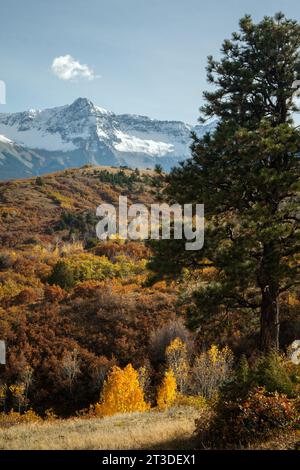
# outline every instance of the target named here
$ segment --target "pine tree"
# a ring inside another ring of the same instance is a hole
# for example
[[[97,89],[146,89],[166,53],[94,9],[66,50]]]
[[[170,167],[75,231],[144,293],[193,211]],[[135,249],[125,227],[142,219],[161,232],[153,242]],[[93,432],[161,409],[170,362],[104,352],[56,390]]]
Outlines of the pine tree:
[[[61,260],[56,263],[50,276],[48,279],[48,283],[51,285],[56,285],[66,290],[68,290],[74,287],[75,281],[73,271],[64,261]]]
[[[196,328],[208,316],[222,311],[249,310],[260,314],[260,348],[265,351],[279,346],[279,295],[299,283],[299,264],[296,257],[299,251],[299,174],[300,132],[293,124],[291,113],[295,111],[293,82],[300,76],[300,25],[295,21],[286,19],[280,12],[274,18],[266,17],[258,24],[254,24],[250,16],[246,16],[240,20],[240,33],[234,33],[231,40],[225,40],[222,47],[220,60],[208,59],[208,80],[215,85],[215,90],[204,94],[207,103],[202,107],[201,119],[217,116],[218,122],[215,132],[200,139],[193,135],[192,158],[172,171],[168,178],[167,197],[179,203],[204,203],[206,222],[204,249],[198,252],[184,251],[184,240],[162,241],[155,245],[156,255],[149,267],[162,275],[179,274],[184,267],[200,268],[214,265],[217,274],[214,282],[203,284],[195,294],[195,301],[198,307],[190,316],[190,325]]]

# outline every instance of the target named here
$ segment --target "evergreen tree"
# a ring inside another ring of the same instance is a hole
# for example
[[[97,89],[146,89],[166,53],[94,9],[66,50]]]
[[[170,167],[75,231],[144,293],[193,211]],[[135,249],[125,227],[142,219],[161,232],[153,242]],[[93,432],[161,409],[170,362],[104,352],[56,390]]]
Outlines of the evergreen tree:
[[[214,282],[201,285],[195,295],[197,307],[190,319],[190,324],[197,328],[207,315],[215,314],[223,310],[251,309],[255,313],[260,313],[261,336],[260,345],[263,351],[279,347],[279,296],[299,283],[299,264],[296,259],[299,252],[299,171],[300,133],[293,124],[291,113],[295,111],[293,82],[300,76],[300,27],[296,21],[286,19],[280,12],[274,18],[266,17],[258,24],[254,24],[250,16],[246,16],[240,20],[240,33],[234,33],[231,40],[224,40],[221,60],[208,59],[208,80],[216,86],[213,92],[204,94],[206,102],[202,109],[201,119],[217,117],[218,123],[215,132],[202,138],[193,135],[192,158],[170,173],[166,192],[168,199],[180,203],[205,203],[206,228],[204,249],[197,252],[184,251],[184,240],[162,241],[155,246],[156,255],[149,267],[161,274],[178,274],[183,267],[196,268],[209,264],[216,267],[217,276]]]
[[[73,271],[64,261],[60,260],[55,265],[49,278],[48,279],[48,283],[51,285],[56,285],[66,290],[68,290],[74,287],[75,283]]]
[[[163,171],[163,169],[161,165],[160,164],[156,164],[154,168],[155,173],[158,173],[156,174],[161,175]]]

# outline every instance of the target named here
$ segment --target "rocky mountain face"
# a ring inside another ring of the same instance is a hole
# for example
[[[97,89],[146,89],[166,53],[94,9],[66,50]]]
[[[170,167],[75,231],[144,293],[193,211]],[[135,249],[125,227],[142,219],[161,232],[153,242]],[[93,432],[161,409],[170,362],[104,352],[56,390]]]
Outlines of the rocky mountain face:
[[[133,168],[152,168],[159,163],[166,171],[190,155],[191,131],[196,132],[200,136],[214,128],[215,122],[205,125],[192,126],[180,121],[162,121],[143,116],[126,114],[118,115],[97,106],[85,98],[79,98],[71,104],[55,108],[42,110],[31,110],[19,113],[8,114],[0,113],[0,179],[6,179],[26,177],[52,172],[71,167],[79,167],[87,164],[117,166],[127,166]]]

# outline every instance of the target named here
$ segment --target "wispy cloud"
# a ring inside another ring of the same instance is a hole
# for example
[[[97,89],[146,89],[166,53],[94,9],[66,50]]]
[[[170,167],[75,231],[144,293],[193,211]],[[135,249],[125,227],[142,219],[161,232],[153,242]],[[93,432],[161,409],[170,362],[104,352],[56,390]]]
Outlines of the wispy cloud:
[[[98,77],[90,67],[86,64],[82,64],[78,61],[74,59],[71,55],[67,54],[68,55],[61,56],[54,58],[52,65],[52,71],[58,78],[66,81],[80,79],[93,80]]]

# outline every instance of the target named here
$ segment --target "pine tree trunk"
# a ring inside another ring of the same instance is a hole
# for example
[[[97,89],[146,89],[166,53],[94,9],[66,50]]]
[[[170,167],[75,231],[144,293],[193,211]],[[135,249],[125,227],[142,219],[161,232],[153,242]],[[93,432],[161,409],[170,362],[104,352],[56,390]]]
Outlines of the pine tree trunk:
[[[265,286],[262,292],[262,298],[261,313],[260,324],[261,328],[260,333],[260,348],[263,352],[267,352],[272,349],[279,350],[279,310],[278,297],[276,292],[272,291],[269,286]]]
[[[259,283],[262,295],[260,326],[260,348],[263,352],[267,352],[272,349],[279,350],[279,303],[278,299],[279,295],[278,274],[279,262],[279,253],[277,244],[272,240],[264,245],[263,254],[259,276]]]

